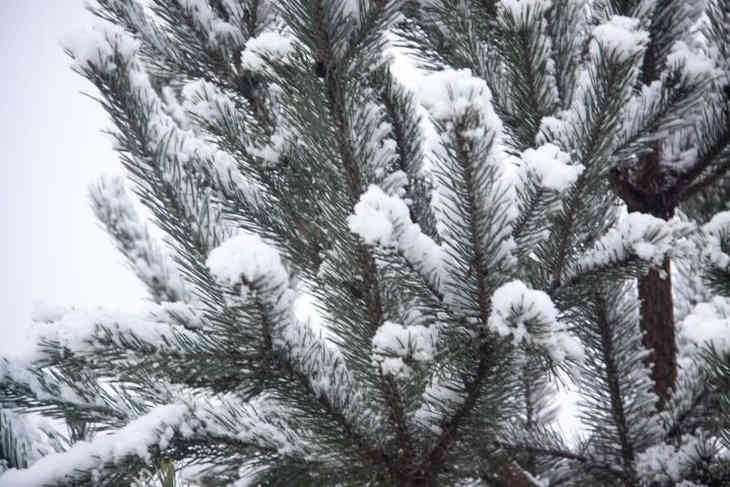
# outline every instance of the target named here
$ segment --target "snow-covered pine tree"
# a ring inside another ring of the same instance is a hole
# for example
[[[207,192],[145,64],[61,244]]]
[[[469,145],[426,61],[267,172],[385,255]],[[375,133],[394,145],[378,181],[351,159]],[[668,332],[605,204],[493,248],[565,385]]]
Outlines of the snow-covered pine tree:
[[[148,466],[184,465],[199,485],[474,486],[721,486],[730,483],[730,215],[726,209],[730,130],[727,95],[730,10],[729,2],[535,0],[402,2],[341,0],[98,0],[93,10],[101,20],[87,36],[67,45],[76,69],[93,83],[114,124],[113,135],[137,200],[146,207],[163,237],[150,230],[122,180],[104,180],[91,190],[95,212],[150,293],[151,302],[131,313],[70,310],[39,315],[33,329],[37,341],[22,360],[5,360],[0,367],[0,402],[15,413],[35,411],[95,431],[90,440],[14,463],[0,478],[0,485],[128,485]],[[582,432],[568,438],[555,423],[555,393],[560,384],[578,386]],[[385,48],[396,38],[426,71],[414,93],[394,78]],[[0,451],[16,451],[34,440],[17,429]]]

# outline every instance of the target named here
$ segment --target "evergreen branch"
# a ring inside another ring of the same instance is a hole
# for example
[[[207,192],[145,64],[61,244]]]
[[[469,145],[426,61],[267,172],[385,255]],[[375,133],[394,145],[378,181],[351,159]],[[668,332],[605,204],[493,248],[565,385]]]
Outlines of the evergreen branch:
[[[679,0],[659,0],[654,3],[651,12],[651,22],[649,28],[650,39],[643,61],[641,77],[641,83],[648,85],[659,78],[666,65],[667,56],[676,42],[684,40],[688,38],[694,24],[702,13],[702,9],[696,3]]]
[[[510,114],[507,120],[514,120],[516,124],[510,131],[513,137],[511,141],[517,151],[523,151],[534,144],[543,117],[553,113],[558,105],[556,81],[551,68],[554,63],[551,57],[551,43],[547,33],[547,27],[544,18],[545,12],[537,3],[525,8],[519,4],[509,4],[499,18],[499,32],[497,36],[497,44],[505,66],[512,102],[509,107]]]
[[[8,409],[0,409],[0,479],[4,470],[26,468],[40,458],[56,451],[62,447],[59,435],[51,425],[45,424],[33,424],[25,417]]]
[[[353,122],[350,118],[346,102],[346,90],[348,67],[341,64],[343,60],[340,54],[341,47],[338,40],[338,29],[331,22],[342,15],[341,10],[321,2],[317,2],[312,11],[311,6],[295,5],[293,10],[304,11],[309,18],[310,25],[302,25],[301,20],[291,19],[293,29],[303,33],[316,26],[316,35],[312,36],[311,41],[316,47],[317,62],[323,64],[323,85],[327,111],[332,124],[333,134],[346,185],[346,193],[350,208],[354,207],[364,188],[366,167],[362,167],[353,143]],[[368,336],[372,337],[385,320],[380,287],[374,255],[361,241],[355,243],[354,253],[361,271],[362,281],[361,293],[364,300]],[[394,427],[398,443],[404,449],[402,453],[405,459],[413,458],[410,435],[402,406],[403,400],[392,376],[380,376],[379,387],[388,410],[388,417]],[[409,464],[390,464],[391,473],[395,479],[407,479]]]
[[[389,27],[393,22],[401,6],[401,0],[356,0],[358,4],[359,13],[356,26],[350,36],[347,48],[344,52],[340,61],[344,66],[349,65],[352,60],[374,50],[382,50],[384,44],[383,33],[387,32]]]
[[[193,3],[186,4],[171,0],[157,0],[151,10],[164,22],[162,27],[144,11],[144,7],[135,0],[98,0],[98,7],[91,8],[92,13],[107,21],[120,24],[142,41],[142,54],[153,70],[155,75],[165,79],[175,78],[182,74],[189,79],[202,79],[233,95],[234,103],[241,109],[245,109],[244,100],[255,109],[254,114],[263,127],[270,129],[272,124],[271,115],[265,101],[266,93],[263,80],[258,74],[242,69],[240,53],[244,46],[246,36],[242,27],[235,28],[224,19],[216,19],[214,14],[207,17],[205,26],[196,20],[195,9],[200,6]],[[251,39],[256,31],[270,21],[264,17],[260,26],[255,14],[248,20],[256,25],[247,25],[247,39]],[[171,15],[166,13],[170,7],[174,11]],[[231,71],[230,66],[237,66],[237,71]],[[196,12],[200,16],[206,18],[203,12]],[[215,37],[224,31],[223,38]],[[215,25],[217,30],[208,30]]]
[[[642,263],[658,266],[674,246],[674,234],[678,231],[662,220],[639,213],[631,213],[625,217],[612,229],[601,238],[595,242],[594,247],[580,254],[563,276],[559,287],[554,287],[553,291],[565,292],[573,286],[582,286],[594,284],[603,279],[612,279],[636,276],[645,268]]]
[[[586,34],[586,19],[581,7],[581,3],[573,0],[555,0],[547,13],[547,25],[552,43],[552,57],[555,63],[555,72],[556,86],[560,103],[562,109],[567,109],[570,105],[575,87],[580,54],[581,42]]]
[[[323,433],[330,435],[344,431],[347,439],[357,446],[356,451],[363,453],[368,460],[385,458],[380,451],[369,446],[368,440],[357,432],[353,419],[367,422],[366,414],[355,401],[358,397],[358,390],[339,356],[313,335],[311,331],[296,322],[291,314],[293,296],[286,279],[286,271],[278,260],[275,249],[264,250],[266,246],[257,238],[240,237],[226,243],[211,254],[208,260],[209,268],[227,284],[239,282],[251,290],[263,321],[262,326],[264,363],[260,365],[262,372],[263,385],[281,393],[293,400],[305,411],[310,407],[311,401],[315,400],[319,407],[313,411],[312,418],[316,420],[323,411],[342,428],[334,432],[323,428]],[[238,270],[230,267],[230,255],[240,251],[252,252],[255,245],[262,245],[259,255],[249,256],[250,261]],[[307,394],[295,393],[286,394],[288,377],[293,379],[297,386]],[[257,259],[271,263],[270,269],[258,267]],[[263,255],[269,251],[273,255]]]
[[[676,196],[677,202],[685,201],[715,182],[724,176],[730,168],[730,146],[727,139],[730,134],[730,114],[727,97],[717,92],[713,92],[710,103],[698,118],[695,129],[696,135],[697,154],[696,158],[688,168],[681,168],[671,189]]]
[[[545,197],[547,190],[539,185],[527,183],[517,190],[522,193],[517,197],[521,203],[522,208],[514,222],[512,235],[515,240],[519,242],[525,241],[526,243],[530,242],[525,234],[535,225],[538,217],[542,215],[544,210],[550,207],[550,203],[546,201]],[[522,248],[529,247],[529,245],[524,244],[519,246]]]
[[[729,157],[714,168],[705,175],[697,179],[693,183],[682,190],[680,194],[680,200],[687,200],[722,180],[722,179],[730,170],[730,157]]]
[[[127,415],[119,410],[110,394],[97,384],[79,377],[69,378],[56,371],[26,370],[20,374],[11,372],[5,369],[0,386],[0,406],[7,408],[22,408],[32,412],[36,411],[54,418],[63,418],[70,417],[77,420],[93,422],[103,422],[114,425],[125,419]],[[103,405],[98,404],[98,400],[103,400]]]
[[[635,157],[641,157],[643,153],[654,150],[652,146],[662,141],[672,132],[689,127],[692,123],[691,111],[696,107],[696,103],[704,94],[705,84],[685,75],[676,66],[661,79],[646,87],[629,102],[624,110],[625,127],[620,140],[613,152],[613,158],[621,165],[627,165]]]
[[[610,328],[609,319],[606,308],[606,304],[600,296],[594,296],[597,301],[598,313],[598,325],[600,332],[601,347],[604,355],[603,359],[606,365],[606,376],[609,387],[609,392],[611,400],[611,408],[618,436],[618,441],[620,444],[624,470],[631,472],[633,468],[634,456],[634,449],[633,444],[629,441],[627,431],[628,425],[623,403],[623,396],[619,380],[612,334]]]
[[[285,241],[292,260],[310,262],[309,271],[315,274],[321,262],[320,251],[326,247],[327,241],[324,230],[318,224],[319,205],[308,200],[302,201],[307,195],[303,195],[298,186],[307,183],[314,184],[301,169],[300,154],[293,150],[283,154],[284,147],[258,147],[257,139],[262,137],[257,126],[251,118],[221,97],[204,89],[199,95],[206,108],[206,116],[193,116],[199,125],[214,138],[219,148],[236,157],[237,167],[230,168],[231,176],[222,178],[219,184],[226,205],[224,211],[238,224],[274,241]],[[283,69],[278,76],[287,76]],[[282,145],[290,143],[285,140]]]
[[[412,221],[420,226],[424,233],[438,243],[439,239],[434,215],[431,206],[430,192],[432,184],[424,173],[424,158],[421,140],[422,136],[420,127],[421,119],[417,112],[418,105],[413,95],[396,81],[389,69],[384,69],[379,71],[379,84],[383,85],[380,98],[392,128],[393,137],[396,143],[399,167],[408,177],[408,184],[405,197],[411,201],[409,208]]]
[[[604,463],[597,459],[592,457],[570,451],[554,448],[545,448],[526,443],[514,443],[496,442],[496,445],[500,448],[515,454],[526,452],[536,455],[548,457],[552,459],[562,459],[574,461],[580,463],[585,468],[593,470],[603,471],[617,477],[626,480],[630,479],[623,470],[610,463]]]
[[[359,196],[363,187],[362,176],[349,141],[350,128],[345,112],[343,92],[338,80],[333,72],[329,72],[325,80],[329,109],[333,119],[339,145],[339,150],[348,180],[349,197],[353,203]],[[373,255],[362,243],[358,243],[356,250],[364,281],[367,311],[370,324],[370,331],[373,335],[377,329],[384,321],[376,264]],[[389,409],[389,417],[394,426],[399,445],[403,448],[404,459],[410,460],[413,456],[409,429],[401,406],[402,402],[399,391],[395,386],[393,377],[385,376],[382,380],[381,386],[385,401]],[[393,476],[397,479],[404,479],[407,474],[408,464],[404,465],[390,465],[394,470]]]
[[[606,134],[613,134],[620,128],[619,115],[629,97],[631,86],[635,78],[641,45],[635,46],[636,51],[627,56],[620,55],[612,46],[597,42],[589,63],[587,81],[577,89],[573,105],[562,135],[565,139],[564,145],[577,151],[578,158],[585,167],[563,201],[563,209],[557,216],[554,233],[554,239],[549,250],[552,286],[558,285],[573,249],[576,245],[574,229],[578,223],[586,223],[590,213],[597,231],[607,219],[600,211],[606,211],[610,198],[599,199],[595,192],[591,192],[593,207],[588,206],[587,195],[592,187],[599,185],[608,168],[602,163],[612,150],[612,138]]]
[[[98,437],[89,443],[81,442],[65,452],[47,455],[27,469],[19,470],[9,470],[0,476],[0,480],[13,485],[33,487],[39,485],[62,486],[74,481],[79,482],[93,481],[100,485],[116,485],[124,479],[131,480],[137,471],[146,465],[147,460],[183,453],[203,440],[212,437],[219,441],[223,440],[230,445],[236,443],[247,450],[253,446],[226,436],[220,437],[201,424],[190,407],[180,404],[155,407],[110,435]]]
[[[584,317],[576,322],[575,332],[580,334],[586,347],[584,370],[580,380],[583,403],[583,420],[594,435],[593,440],[596,452],[613,458],[632,482],[637,482],[637,473],[635,469],[636,456],[658,440],[660,434],[656,417],[648,416],[646,411],[655,407],[657,398],[648,368],[642,364],[647,353],[643,345],[638,325],[637,304],[634,298],[624,297],[622,288],[611,289],[605,284],[583,306]]]
[[[483,343],[479,348],[479,360],[474,375],[473,381],[464,385],[464,389],[467,395],[452,416],[444,420],[440,426],[440,433],[434,447],[427,453],[420,469],[424,474],[425,478],[432,479],[438,474],[447,458],[448,452],[452,444],[457,438],[457,431],[466,421],[476,405],[485,380],[488,375],[489,369],[495,365],[491,360],[494,355],[487,344]]]
[[[190,299],[184,288],[176,268],[167,256],[163,254],[157,242],[153,240],[144,224],[139,218],[133,206],[132,200],[126,192],[121,177],[113,179],[101,179],[91,188],[90,193],[94,211],[97,217],[115,239],[119,250],[124,254],[135,273],[147,287],[154,300],[159,303],[164,301],[172,302]]]
[[[490,114],[482,106],[451,108],[445,110],[435,103],[430,109],[437,117],[443,140],[448,140],[439,176],[445,188],[455,196],[457,210],[447,213],[452,220],[444,222],[448,231],[443,235],[446,245],[452,245],[453,258],[469,268],[467,277],[473,276],[474,288],[470,294],[475,296],[475,316],[481,325],[474,335],[479,337],[475,363],[469,362],[475,369],[465,371],[462,401],[450,415],[443,417],[439,425],[439,434],[432,449],[427,453],[420,469],[427,480],[433,482],[447,459],[450,446],[459,437],[458,432],[474,412],[482,396],[485,383],[495,367],[496,351],[489,347],[485,329],[490,313],[490,300],[493,283],[498,282],[507,265],[508,252],[503,245],[504,231],[509,228],[506,217],[487,212],[486,198],[500,199],[504,195],[499,192],[496,168],[483,160],[489,158],[495,141],[497,128],[490,125]],[[449,98],[474,103],[481,94],[465,80],[463,88],[455,78],[444,88]],[[509,465],[492,459],[503,478],[524,481],[526,477]],[[473,139],[471,134],[479,131],[486,136],[478,140]],[[456,220],[458,214],[463,221]]]
[[[120,131],[117,135],[123,164],[137,180],[138,191],[144,204],[148,206],[170,236],[189,252],[187,260],[191,266],[196,266],[193,254],[200,262],[219,238],[214,227],[216,217],[208,214],[210,208],[205,200],[196,198],[197,188],[192,176],[183,169],[175,151],[182,135],[173,129],[165,135],[159,131],[169,122],[162,116],[162,128],[158,124],[158,120],[146,114],[159,110],[159,102],[143,81],[141,87],[136,87],[123,75],[105,72],[100,68],[92,66],[85,72],[108,100],[102,102],[102,106],[109,112]],[[120,69],[131,68],[129,60],[117,53]],[[190,222],[199,219],[208,220],[197,228]],[[179,228],[186,228],[189,233],[181,234]],[[142,76],[136,76],[135,81],[143,80]]]

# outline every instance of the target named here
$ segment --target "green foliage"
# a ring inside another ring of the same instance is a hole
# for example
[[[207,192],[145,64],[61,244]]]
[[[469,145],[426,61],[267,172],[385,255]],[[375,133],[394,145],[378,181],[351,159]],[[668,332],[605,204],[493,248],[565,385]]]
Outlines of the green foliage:
[[[27,475],[40,485],[179,485],[183,476],[196,485],[509,486],[720,485],[727,481],[730,413],[728,354],[720,340],[696,347],[689,338],[680,343],[683,366],[672,397],[658,406],[640,323],[636,279],[672,258],[679,270],[680,318],[695,319],[698,302],[714,298],[718,315],[730,293],[727,264],[730,242],[721,212],[728,165],[728,101],[722,92],[730,21],[724,1],[709,1],[701,48],[718,65],[682,55],[701,53],[691,38],[701,2],[555,0],[551,2],[260,0],[98,0],[92,11],[102,20],[91,45],[67,46],[76,70],[95,85],[134,195],[127,194],[121,180],[103,179],[90,191],[95,213],[150,294],[152,303],[135,313],[69,311],[34,324],[40,343],[25,362],[0,363],[0,407],[36,413],[67,423],[71,444],[57,449],[57,470],[30,461],[49,454],[15,431],[14,412],[0,414],[0,456],[11,469],[0,475],[0,484]],[[631,191],[683,205],[684,224],[624,211]],[[558,390],[577,388],[581,434],[567,436],[556,423]],[[423,69],[415,91],[400,83],[384,53],[395,43]],[[647,173],[663,175],[656,188],[639,187]],[[664,467],[671,455],[682,456],[682,467],[670,472]],[[659,161],[649,170],[636,161]],[[159,242],[148,223],[162,231]]]

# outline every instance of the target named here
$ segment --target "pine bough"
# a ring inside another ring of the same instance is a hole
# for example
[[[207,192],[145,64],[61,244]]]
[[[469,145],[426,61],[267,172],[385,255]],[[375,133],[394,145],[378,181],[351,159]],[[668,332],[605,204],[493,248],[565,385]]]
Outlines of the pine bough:
[[[104,179],[91,189],[94,211],[149,292],[152,301],[134,312],[47,310],[35,314],[28,350],[0,362],[0,486],[132,485],[144,471],[173,463],[197,485],[470,486],[715,486],[730,485],[730,218],[718,198],[730,161],[728,101],[730,6],[727,1],[440,0],[393,2],[386,0],[99,0],[92,9],[99,22],[66,46],[75,70],[95,84],[99,101],[111,117],[116,145],[134,195],[121,179]],[[636,282],[653,272],[674,284],[677,322],[679,371],[670,396],[652,380],[653,352],[644,343]],[[556,424],[557,389],[576,388],[581,431],[570,436]],[[418,90],[412,91],[391,73],[392,52],[417,63]],[[645,199],[669,193],[686,205],[671,218],[660,218]],[[69,426],[68,439],[57,433],[61,424]]]

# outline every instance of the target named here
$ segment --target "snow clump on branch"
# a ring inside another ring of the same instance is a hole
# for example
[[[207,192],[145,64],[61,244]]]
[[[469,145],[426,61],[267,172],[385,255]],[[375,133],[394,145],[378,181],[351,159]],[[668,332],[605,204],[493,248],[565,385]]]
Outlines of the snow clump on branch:
[[[464,137],[470,139],[479,139],[485,137],[487,128],[495,134],[502,134],[502,123],[492,107],[492,95],[485,81],[472,75],[469,69],[456,70],[446,69],[426,76],[418,89],[421,101],[435,121],[443,124],[448,132],[458,128],[472,117],[477,116],[476,123],[468,123],[469,129],[459,134]]]
[[[577,339],[563,330],[558,320],[558,311],[550,298],[545,292],[528,288],[522,281],[514,280],[499,287],[492,295],[492,311],[487,323],[488,327],[502,336],[507,337],[511,336],[513,345],[518,346],[524,343],[530,344],[535,343],[543,347],[551,358],[556,361],[562,361],[566,359],[581,360],[583,356],[583,347]]]
[[[250,234],[242,232],[238,235],[232,237],[210,252],[206,263],[211,272],[221,284],[234,285],[244,282],[247,286],[264,278],[269,285],[275,286],[288,284],[288,275],[283,265],[278,251],[271,246],[265,243],[259,235]]]
[[[649,36],[648,32],[639,29],[639,19],[631,17],[627,17],[618,15],[614,15],[606,22],[597,26],[593,30],[593,37],[595,41],[591,46],[591,54],[596,58],[600,57],[600,48],[606,49],[610,52],[617,56],[619,61],[623,62],[638,54],[645,48],[649,41]]]
[[[294,47],[293,38],[283,33],[271,31],[266,31],[255,37],[250,38],[245,44],[245,48],[241,54],[241,62],[243,68],[255,72],[260,72],[265,70],[266,66],[265,58],[274,61],[283,60],[294,52]]]
[[[386,321],[378,329],[372,340],[373,354],[373,362],[379,364],[383,374],[388,375],[408,377],[412,368],[406,362],[428,362],[434,359],[436,337],[434,328],[429,328],[419,325],[404,326],[394,322]]]
[[[82,70],[90,65],[94,66],[104,72],[111,72],[117,67],[113,60],[117,55],[125,60],[131,59],[140,47],[140,42],[135,39],[120,26],[104,21],[98,21],[85,31],[79,31],[66,38],[63,43],[65,49],[70,52],[74,60],[73,67],[78,70]]]
[[[446,276],[442,269],[444,256],[441,247],[429,237],[422,232],[419,226],[411,221],[409,210],[405,202],[397,196],[388,196],[379,186],[371,185],[354,208],[354,213],[348,217],[348,224],[351,231],[359,236],[367,245],[377,245],[386,249],[394,249],[419,271],[431,280],[435,278],[434,283],[443,282]]]
[[[570,165],[570,156],[554,144],[548,143],[534,149],[531,148],[524,151],[521,158],[525,165],[525,169],[536,177],[545,188],[561,192],[570,187],[577,179],[584,169],[583,165]]]
[[[707,344],[714,346],[720,352],[730,352],[730,298],[720,296],[716,296],[710,302],[698,304],[684,320],[681,325],[682,335],[691,342],[700,347]]]

